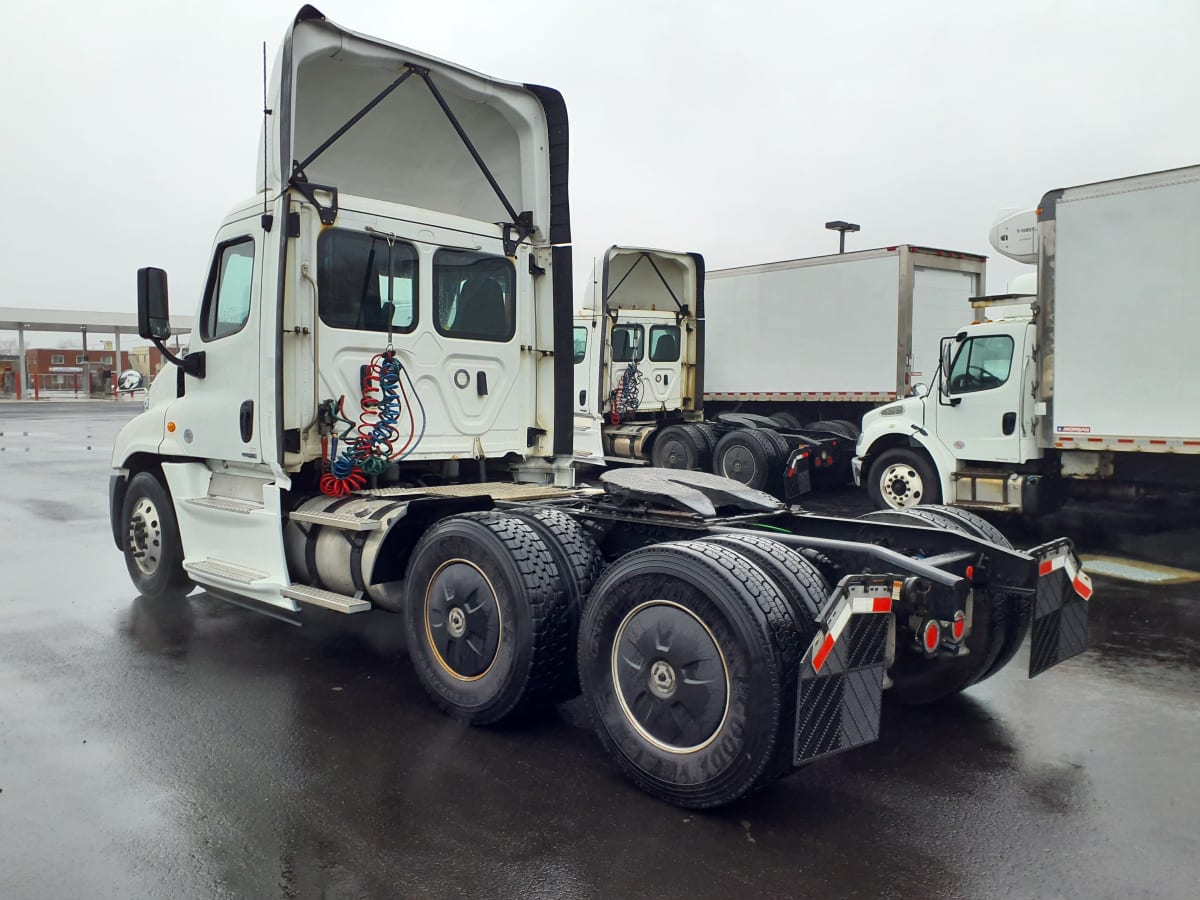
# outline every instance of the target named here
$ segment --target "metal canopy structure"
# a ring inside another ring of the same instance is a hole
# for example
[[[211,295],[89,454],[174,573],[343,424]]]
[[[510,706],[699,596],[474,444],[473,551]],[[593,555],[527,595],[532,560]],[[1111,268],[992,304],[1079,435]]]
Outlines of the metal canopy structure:
[[[87,333],[113,334],[116,358],[119,362],[121,350],[120,338],[122,334],[138,335],[137,314],[60,309],[41,309],[14,307],[0,307],[0,329],[17,331],[19,376],[18,397],[23,397],[27,379],[24,336],[26,332],[80,332],[83,353],[87,359]],[[170,317],[172,336],[192,333],[194,329],[194,316],[174,316]]]

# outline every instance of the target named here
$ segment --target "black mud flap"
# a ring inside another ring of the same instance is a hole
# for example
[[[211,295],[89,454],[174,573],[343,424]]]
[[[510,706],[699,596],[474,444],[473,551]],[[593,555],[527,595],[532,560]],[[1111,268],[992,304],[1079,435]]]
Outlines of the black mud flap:
[[[888,576],[849,576],[843,579],[818,619],[818,630],[803,659],[798,689],[797,716],[793,763],[799,765],[878,740],[887,650],[893,631],[892,605],[901,582]]]
[[[812,491],[809,451],[805,449],[798,449],[793,452],[786,465],[783,477],[783,492],[785,501],[789,503],[795,503],[802,497]]]
[[[1039,563],[1039,576],[1032,620],[1029,677],[1033,677],[1086,650],[1088,638],[1088,602],[1092,594],[1091,580],[1083,571],[1069,541],[1061,539],[1028,551]]]

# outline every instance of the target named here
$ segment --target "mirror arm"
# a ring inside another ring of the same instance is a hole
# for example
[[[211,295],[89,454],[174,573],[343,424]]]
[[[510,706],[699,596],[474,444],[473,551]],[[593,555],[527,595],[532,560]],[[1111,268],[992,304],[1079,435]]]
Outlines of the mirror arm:
[[[152,338],[153,342],[167,361],[179,367],[187,374],[200,379],[206,378],[206,355],[204,351],[198,351],[181,358],[172,353],[165,345],[161,339]]]

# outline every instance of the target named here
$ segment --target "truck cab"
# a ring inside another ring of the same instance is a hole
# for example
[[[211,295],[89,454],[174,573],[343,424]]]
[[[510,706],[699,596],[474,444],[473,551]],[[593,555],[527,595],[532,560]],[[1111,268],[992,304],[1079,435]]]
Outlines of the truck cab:
[[[588,304],[578,311],[573,322],[576,419],[596,423],[591,433],[603,434],[603,456],[625,459],[646,459],[651,452],[660,427],[673,423],[699,421],[702,417],[703,297],[704,262],[701,254],[612,246],[598,263]],[[596,455],[582,456],[577,445],[576,456],[587,461],[602,462]]]
[[[335,497],[363,486],[411,485],[493,477],[563,484],[571,482],[571,397],[554,386],[570,380],[571,298],[565,105],[554,89],[498,81],[426,55],[339,27],[307,5],[293,20],[275,62],[259,149],[258,193],[233,209],[215,233],[189,354],[154,382],[146,411],[128,424],[114,446],[112,492],[114,536],[133,528],[141,575],[152,581],[169,495],[186,552],[181,565],[191,580],[294,610],[280,520],[288,493],[318,488]],[[139,272],[139,321],[144,334],[160,344],[168,335],[166,273],[150,268]],[[160,481],[161,495],[145,499],[135,521],[120,521],[130,487],[142,472]]]

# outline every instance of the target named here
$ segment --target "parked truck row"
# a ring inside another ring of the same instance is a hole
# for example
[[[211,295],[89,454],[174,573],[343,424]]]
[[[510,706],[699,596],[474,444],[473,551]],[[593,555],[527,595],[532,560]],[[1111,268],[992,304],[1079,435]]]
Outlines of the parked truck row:
[[[415,675],[437,706],[474,726],[509,721],[582,691],[600,740],[622,772],[647,793],[686,807],[712,806],[737,799],[812,760],[877,739],[883,696],[924,704],[952,695],[1000,671],[1031,633],[1030,676],[1084,649],[1090,586],[1067,539],[1018,551],[981,518],[949,507],[883,511],[853,520],[809,515],[727,477],[648,466],[608,470],[594,489],[573,486],[575,390],[567,106],[552,88],[501,81],[337,25],[307,5],[292,20],[275,61],[263,129],[257,194],[235,207],[216,232],[190,354],[178,359],[165,349],[170,330],[166,273],[149,267],[138,271],[138,327],[177,367],[151,384],[146,409],[122,430],[114,448],[110,495],[113,536],[137,590],[157,602],[181,602],[191,587],[299,622],[318,612],[402,616]],[[698,269],[698,260],[678,254],[668,275],[678,305],[642,323],[646,345],[662,347],[673,321],[686,344],[687,307],[701,304],[672,278]],[[628,391],[616,362],[594,382],[598,394]],[[684,371],[678,389],[698,403],[703,385]]]

